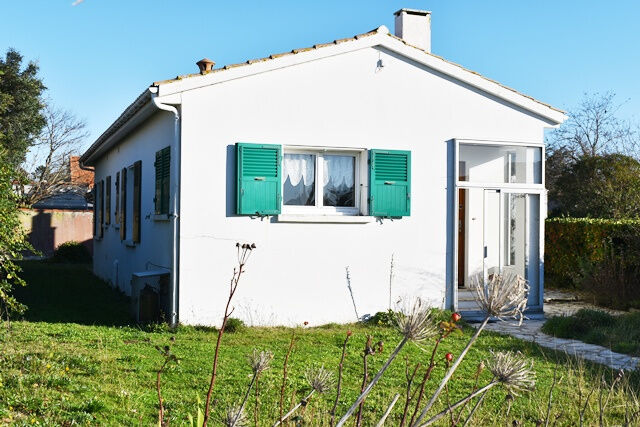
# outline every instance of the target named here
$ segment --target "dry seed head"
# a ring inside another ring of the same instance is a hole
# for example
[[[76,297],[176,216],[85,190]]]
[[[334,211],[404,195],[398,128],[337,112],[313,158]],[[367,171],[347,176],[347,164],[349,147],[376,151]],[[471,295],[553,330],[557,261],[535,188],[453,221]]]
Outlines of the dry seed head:
[[[438,332],[438,327],[431,318],[431,309],[424,304],[420,298],[417,298],[410,308],[405,307],[396,314],[396,326],[400,333],[407,339],[416,342],[420,342],[430,338],[436,336]]]
[[[476,278],[475,295],[476,301],[485,314],[502,320],[505,318],[516,318],[521,325],[524,318],[524,311],[526,307],[529,288],[529,284],[522,276],[510,271],[506,271],[500,274],[494,274],[487,284],[483,286],[482,281]]]
[[[492,350],[492,358],[488,360],[486,364],[489,370],[494,376],[496,381],[502,384],[508,391],[512,395],[517,396],[520,392],[531,391],[535,385],[535,373],[533,370],[533,362],[528,360],[519,352],[515,352],[507,351],[494,353]]]
[[[259,351],[255,348],[252,353],[248,356],[248,360],[254,374],[258,374],[268,368],[273,358],[273,354],[269,351]]]
[[[243,408],[238,405],[234,405],[227,409],[226,413],[223,415],[222,422],[225,427],[247,427],[248,425],[247,419]]]
[[[333,373],[325,369],[323,365],[319,368],[315,368],[309,369],[305,372],[305,378],[313,390],[321,394],[322,394],[332,389],[333,385]]]

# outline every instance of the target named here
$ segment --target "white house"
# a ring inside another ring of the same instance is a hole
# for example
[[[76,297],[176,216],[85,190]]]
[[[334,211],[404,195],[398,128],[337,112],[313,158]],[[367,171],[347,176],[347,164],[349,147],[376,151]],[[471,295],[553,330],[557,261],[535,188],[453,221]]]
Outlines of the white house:
[[[141,302],[140,291],[146,283],[158,287],[161,308],[171,320],[189,324],[217,324],[221,319],[236,258],[235,242],[253,242],[257,244],[235,297],[233,315],[255,325],[340,322],[356,320],[344,268],[349,266],[351,287],[359,317],[388,309],[390,301],[420,296],[436,306],[474,312],[467,295],[476,277],[486,277],[505,268],[514,269],[530,281],[529,312],[542,311],[544,218],[546,213],[543,131],[560,124],[566,117],[563,112],[430,53],[430,12],[404,9],[395,13],[395,35],[383,26],[362,35],[217,68],[208,60],[199,61],[200,73],[157,82],[147,87],[82,156],[83,165],[94,167],[97,195],[94,273]],[[167,279],[155,282],[154,276],[168,274]],[[394,273],[390,280],[390,262],[393,253]]]

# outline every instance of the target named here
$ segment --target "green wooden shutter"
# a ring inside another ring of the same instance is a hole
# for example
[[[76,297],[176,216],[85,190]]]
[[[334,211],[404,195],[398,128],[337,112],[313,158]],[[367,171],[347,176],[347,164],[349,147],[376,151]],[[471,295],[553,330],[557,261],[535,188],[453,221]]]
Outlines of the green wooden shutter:
[[[155,204],[155,214],[169,214],[169,203],[170,197],[169,193],[170,185],[170,147],[166,147],[158,152],[157,151],[154,165],[155,167],[155,196],[154,200]]]
[[[268,215],[279,214],[281,210],[281,146],[277,145],[260,144],[238,143],[236,147],[237,167],[237,215]]]
[[[385,150],[370,150],[369,162],[370,170],[370,189],[369,211],[371,216],[386,217],[401,217],[410,215],[411,173],[411,151]]]
[[[111,223],[111,210],[110,212],[111,206],[111,175],[106,178],[106,188],[105,209],[105,224],[108,224],[107,225]]]
[[[125,241],[126,237],[126,223],[127,219],[126,212],[126,205],[127,173],[127,169],[123,168],[121,172],[120,193],[120,239]]]
[[[136,243],[140,243],[141,221],[141,161],[136,161],[134,164],[133,191],[133,204],[132,241]]]

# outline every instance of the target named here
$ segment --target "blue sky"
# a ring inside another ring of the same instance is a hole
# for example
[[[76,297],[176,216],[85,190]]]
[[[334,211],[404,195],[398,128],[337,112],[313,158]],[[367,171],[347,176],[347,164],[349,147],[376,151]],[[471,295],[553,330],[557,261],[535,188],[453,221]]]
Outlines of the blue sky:
[[[633,0],[607,2],[568,0],[504,1],[486,0],[405,0],[241,1],[87,0],[74,7],[72,0],[1,0],[3,17],[0,29],[0,52],[14,46],[27,58],[38,61],[49,95],[57,105],[69,109],[87,121],[91,135],[88,146],[150,82],[196,71],[196,60],[207,56],[222,65],[355,35],[384,24],[393,31],[393,11],[403,7],[432,10],[432,51],[437,54],[559,108],[568,109],[577,103],[584,92],[615,91],[620,102],[627,100],[620,113],[625,118],[640,120],[640,2]]]

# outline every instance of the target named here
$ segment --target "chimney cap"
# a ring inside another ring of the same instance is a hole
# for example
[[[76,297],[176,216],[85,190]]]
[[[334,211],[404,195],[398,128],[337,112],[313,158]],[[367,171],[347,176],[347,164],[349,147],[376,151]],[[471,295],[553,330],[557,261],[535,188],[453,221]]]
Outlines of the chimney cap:
[[[197,62],[196,63],[199,68],[201,74],[205,74],[208,72],[212,71],[213,67],[214,67],[215,63],[212,59],[204,58]]]
[[[431,11],[421,10],[417,9],[403,8],[393,13],[396,17],[397,16],[403,13],[407,13],[408,14],[424,16],[432,14],[431,13]]]

